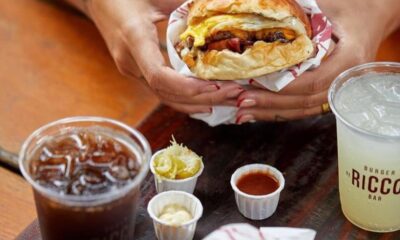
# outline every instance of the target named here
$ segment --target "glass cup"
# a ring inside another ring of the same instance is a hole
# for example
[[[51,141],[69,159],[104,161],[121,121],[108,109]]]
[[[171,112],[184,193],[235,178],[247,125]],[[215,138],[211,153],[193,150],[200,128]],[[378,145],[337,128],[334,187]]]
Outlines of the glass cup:
[[[33,187],[35,202],[42,238],[46,240],[76,240],[81,239],[89,240],[112,239],[125,240],[134,239],[134,230],[138,201],[140,194],[140,184],[148,173],[151,154],[150,146],[144,136],[136,130],[122,123],[109,119],[97,117],[72,117],[53,122],[38,129],[25,141],[20,152],[19,161],[20,169],[23,175]],[[31,177],[30,164],[34,158],[35,152],[43,143],[50,141],[55,137],[73,129],[83,129],[87,131],[102,134],[106,132],[111,139],[123,144],[135,157],[139,164],[137,175],[120,188],[112,188],[108,191],[91,195],[76,195],[62,194],[41,185]]]
[[[375,63],[369,63],[354,67],[344,72],[337,77],[330,87],[328,97],[331,108],[336,117],[337,127],[338,151],[339,191],[342,210],[347,219],[355,225],[363,229],[375,232],[388,232],[395,231],[400,229],[400,136],[394,136],[378,134],[356,126],[349,121],[344,112],[339,109],[335,98],[339,90],[346,91],[346,82],[352,78],[357,77],[354,81],[363,81],[362,75],[374,73],[400,74],[400,63],[378,62]]]

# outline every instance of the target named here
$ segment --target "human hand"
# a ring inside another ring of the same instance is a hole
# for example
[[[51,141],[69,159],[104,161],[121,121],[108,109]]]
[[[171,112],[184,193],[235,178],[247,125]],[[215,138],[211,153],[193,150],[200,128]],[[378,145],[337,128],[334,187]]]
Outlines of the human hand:
[[[346,69],[358,64],[374,60],[378,48],[382,40],[400,25],[400,19],[396,16],[400,9],[400,2],[396,0],[377,1],[371,0],[340,0],[336,1],[324,0],[320,0],[318,3],[321,9],[333,24],[333,34],[337,39],[337,45],[333,51],[326,60],[322,62],[318,68],[304,73],[285,88],[279,92],[273,92],[262,89],[249,90],[241,94],[238,99],[237,106],[240,108],[237,114],[237,124],[255,120],[278,121],[283,121],[308,117],[322,113],[322,104],[327,103],[327,91],[333,79]]]
[[[125,75],[137,78],[141,78],[141,76],[137,74],[139,69],[143,74],[145,82],[164,103],[179,111],[188,113],[211,112],[212,105],[235,105],[237,96],[244,90],[237,83],[219,83],[201,80],[182,76],[166,65],[166,64],[159,48],[159,41],[156,28],[155,23],[166,18],[172,11],[182,3],[182,0],[165,0],[161,1],[153,0],[139,0],[135,1],[127,0],[87,0],[86,10],[87,14],[94,22],[103,36],[120,72]]]

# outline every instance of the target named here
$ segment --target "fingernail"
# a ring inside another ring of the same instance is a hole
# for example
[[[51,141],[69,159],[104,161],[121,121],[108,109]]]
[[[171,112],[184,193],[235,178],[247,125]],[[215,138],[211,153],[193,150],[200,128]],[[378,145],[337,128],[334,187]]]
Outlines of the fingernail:
[[[253,99],[244,99],[239,103],[239,107],[252,107],[256,105],[256,101]]]
[[[249,114],[245,114],[245,115],[238,116],[236,120],[236,124],[240,125],[241,124],[248,122],[253,122],[255,121],[254,116]]]
[[[202,91],[203,93],[212,92],[219,90],[220,88],[218,85],[214,84],[210,85],[208,85],[202,89]]]
[[[246,91],[242,88],[237,88],[239,89],[234,90],[227,94],[227,97],[230,98],[234,98],[238,96],[243,92]]]
[[[213,111],[211,107],[210,108],[206,108],[200,111],[199,113],[208,114],[212,114]]]
[[[256,101],[252,99],[243,99],[239,101],[237,106],[242,108],[255,106],[256,105]]]

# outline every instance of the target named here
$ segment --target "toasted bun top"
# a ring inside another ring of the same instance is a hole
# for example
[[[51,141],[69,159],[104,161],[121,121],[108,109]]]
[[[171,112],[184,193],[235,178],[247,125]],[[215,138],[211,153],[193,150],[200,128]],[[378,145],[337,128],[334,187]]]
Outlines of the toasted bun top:
[[[193,25],[201,21],[206,18],[216,15],[225,14],[258,14],[268,18],[280,21],[288,17],[296,17],[304,24],[308,37],[311,37],[311,26],[307,16],[295,0],[194,0],[190,7],[188,18],[188,24]]]

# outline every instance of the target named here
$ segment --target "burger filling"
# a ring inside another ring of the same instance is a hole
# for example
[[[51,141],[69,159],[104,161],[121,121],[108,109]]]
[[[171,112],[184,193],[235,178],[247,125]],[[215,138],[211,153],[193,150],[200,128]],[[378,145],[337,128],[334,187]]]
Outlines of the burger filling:
[[[279,22],[256,15],[244,14],[237,14],[235,15],[220,15],[211,17],[199,23],[193,25],[189,25],[185,32],[180,35],[181,40],[175,47],[178,53],[189,67],[194,66],[196,59],[196,51],[202,51],[204,52],[214,50],[218,51],[229,50],[240,54],[252,47],[256,41],[288,43],[296,39],[298,32],[305,32],[304,27],[300,25],[296,18],[289,18],[284,21]]]

